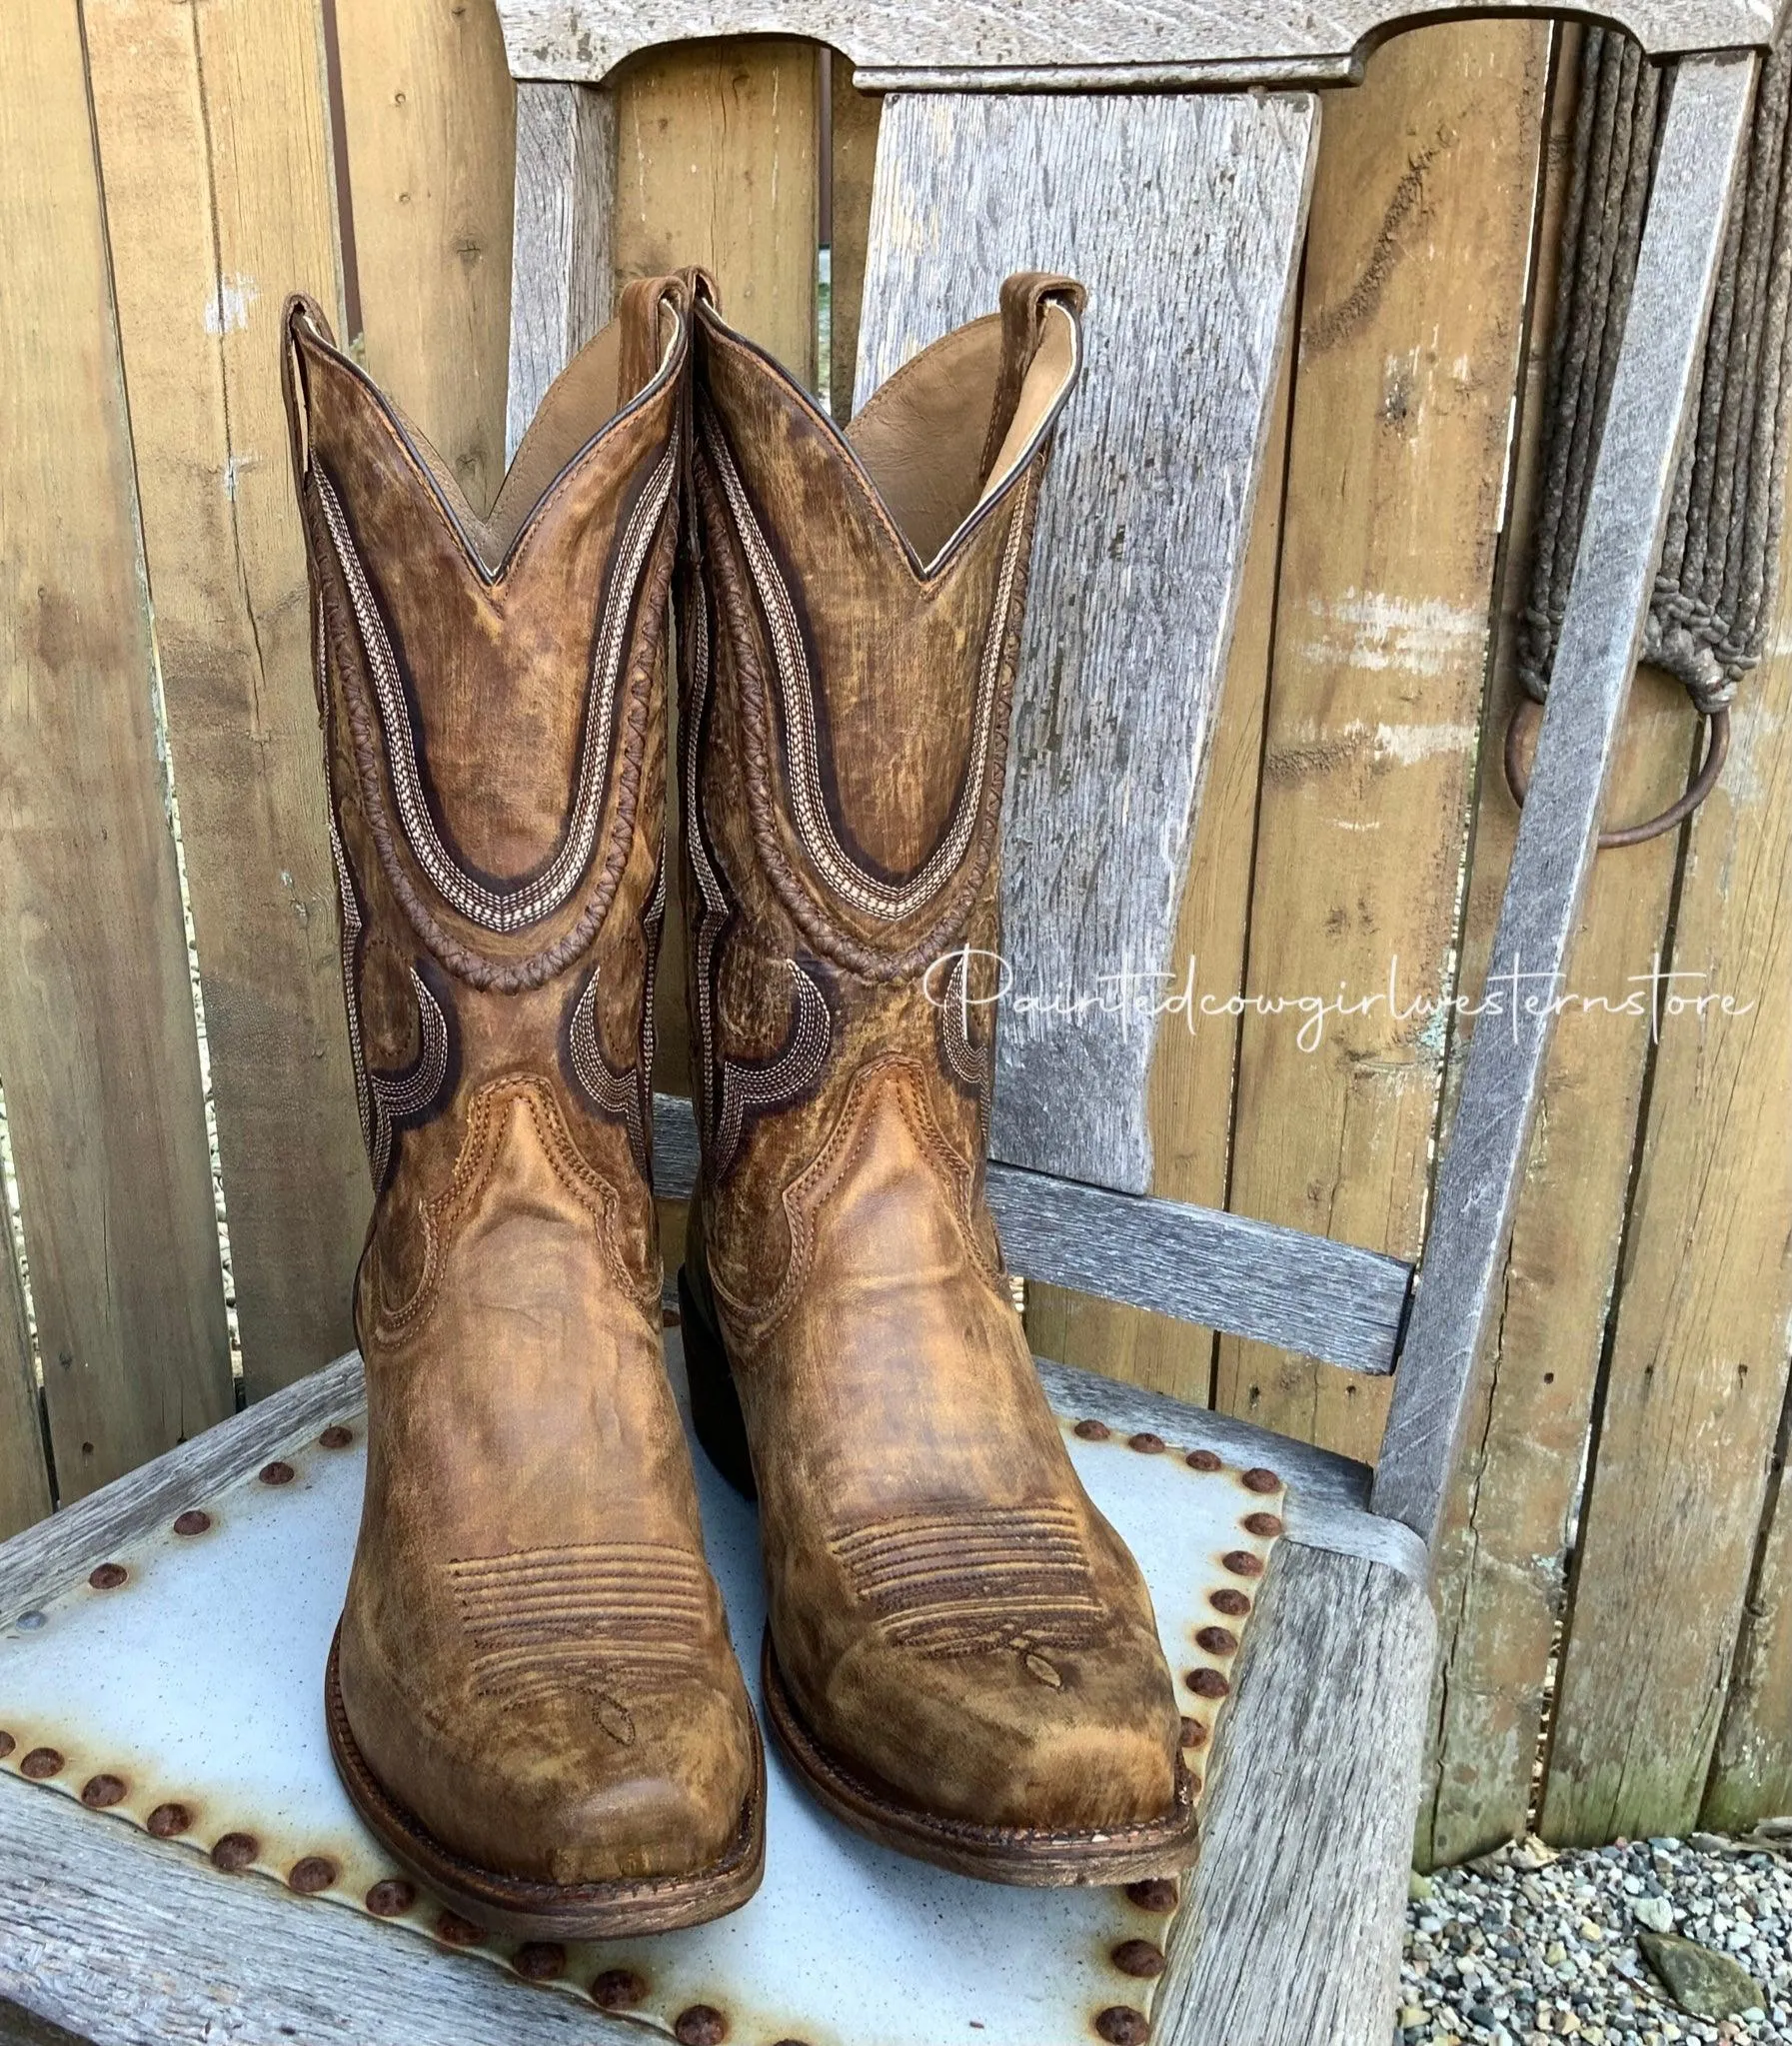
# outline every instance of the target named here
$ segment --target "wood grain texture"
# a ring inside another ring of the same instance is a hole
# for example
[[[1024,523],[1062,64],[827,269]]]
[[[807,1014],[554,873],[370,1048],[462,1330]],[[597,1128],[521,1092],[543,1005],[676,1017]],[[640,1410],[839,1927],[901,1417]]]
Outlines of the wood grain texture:
[[[1785,1480],[1788,1455],[1792,1450],[1792,1404],[1790,1400],[1781,1433],[1758,1567],[1738,1645],[1734,1676],[1700,1820],[1708,1828],[1740,1832],[1764,1817],[1792,1813],[1792,1489]]]
[[[316,0],[221,0],[201,8],[155,0],[95,0],[83,10],[146,554],[203,995],[246,1384],[254,1397],[311,1369],[349,1340],[349,1291],[370,1197],[343,1013],[336,890],[328,845],[304,555],[292,490],[278,374],[278,319],[285,294],[303,288],[334,309],[339,297],[333,185]]]
[[[1540,153],[1550,34],[1538,23],[1433,26],[1382,48],[1360,90],[1329,102],[1301,308],[1271,687],[1263,756],[1246,987],[1253,1004],[1241,1023],[1229,1207],[1412,1259],[1422,1239],[1459,926],[1462,877],[1480,731]],[[1229,1411],[1372,1458],[1387,1408],[1373,1390],[1234,1340],[1219,1344],[1215,1399]],[[1346,1011],[1316,1019],[1301,1003],[1338,1002]]]
[[[1737,698],[1731,762],[1718,791],[1692,822],[1668,968],[1682,1013],[1663,1015],[1607,1367],[1607,1388],[1585,1505],[1543,1810],[1546,1836],[1575,1842],[1686,1831],[1698,1822],[1757,1553],[1757,1537],[1785,1411],[1792,1278],[1792,600],[1783,600],[1769,640],[1774,651]],[[1733,1749],[1725,1801],[1740,1808],[1744,1779]],[[1780,1815],[1761,1781],[1752,1817]],[[1784,1717],[1783,1694],[1766,1708]]]
[[[1284,351],[1233,635],[1172,952],[1174,975],[1202,998],[1159,1035],[1148,1081],[1147,1114],[1153,1149],[1153,1193],[1216,1210],[1226,1206],[1239,1011],[1226,1006],[1242,997],[1262,747],[1283,513],[1292,351]],[[1205,1405],[1211,1401],[1215,1344],[1212,1331],[1051,1286],[1028,1286],[1027,1327],[1038,1351]]]
[[[1188,1906],[1173,1927],[1166,1974],[1153,2010],[1153,2038],[1189,2046],[1385,2046],[1394,2009],[1424,1711],[1436,1635],[1424,1590],[1376,1564],[1288,1545],[1278,1551],[1252,1624],[1264,1646],[1247,1641],[1235,1696],[1218,1740],[1199,1860],[1188,1881]]]
[[[1200,1324],[1253,1331],[1362,1372],[1390,1371],[1407,1307],[1410,1269],[1399,1261],[1220,1211],[1128,1195],[992,1163],[987,1178],[988,1199],[1010,1266],[1025,1275]],[[661,1093],[655,1111],[655,1186],[661,1199],[688,1199],[695,1181],[699,1145],[691,1102]]]
[[[1579,1493],[1626,1205],[1651,1033],[1646,1008],[1625,1014],[1663,941],[1679,850],[1673,837],[1596,862],[1570,960],[1570,983],[1590,1004],[1563,1013],[1548,1061],[1464,1461],[1451,1496],[1437,1570],[1442,1664],[1420,1842],[1421,1860],[1455,1864],[1525,1831],[1557,1620],[1563,1605],[1570,1524]],[[1526,594],[1561,218],[1572,169],[1566,148],[1577,104],[1579,29],[1566,28],[1556,57],[1524,400],[1487,731],[1496,746],[1517,703],[1516,634]],[[1683,787],[1695,721],[1683,689],[1647,669],[1634,683],[1612,774],[1609,811],[1622,819],[1658,814]],[[1483,775],[1476,814],[1460,985],[1472,1001],[1480,999],[1518,822],[1502,773]],[[1453,1033],[1449,1065],[1455,1081],[1474,1024],[1465,1017]]]
[[[1040,510],[1016,693],[1004,821],[1002,939],[1012,978],[999,1018],[992,1154],[1008,1162],[1137,1193],[1152,1181],[1145,1091],[1165,991],[1199,785],[1226,661],[1304,218],[1316,113],[1309,97],[1010,98],[909,95],[885,108],[861,337],[858,404],[925,343],[993,307],[1001,278],[1019,268],[1067,272],[1088,287],[1085,378],[1064,417]]]
[[[832,60],[832,126],[829,174],[832,195],[831,346],[831,400],[834,417],[844,425],[852,416],[878,138],[883,101],[854,87],[850,63],[837,56]]]
[[[48,1514],[54,1504],[42,1437],[25,1298],[16,1257],[10,1215],[0,1206],[0,1541]]]
[[[1068,86],[1151,86],[1348,75],[1366,42],[1415,14],[1550,12],[1556,0],[1503,0],[1483,6],[1420,5],[1414,0],[1055,0],[1053,5],[991,6],[984,0],[672,0],[623,12],[606,0],[498,0],[513,73],[520,78],[602,79],[634,50],[683,38],[775,33],[805,36],[839,47],[888,90],[900,74],[933,74],[932,88],[1011,89],[1017,72],[1058,71]],[[1606,0],[1585,10],[1627,29],[1654,53],[1767,44],[1779,14],[1778,0]],[[904,89],[928,83],[924,78],[904,77]]]
[[[1690,61],[1679,70],[1659,155],[1655,193],[1595,471],[1582,548],[1493,950],[1489,986],[1508,976],[1509,999],[1499,1027],[1484,1017],[1468,1052],[1459,1103],[1438,1178],[1425,1264],[1377,1470],[1375,1505],[1435,1543],[1466,1428],[1473,1369],[1491,1313],[1551,1031],[1554,1004],[1528,998],[1559,991],[1594,857],[1593,841],[1660,549],[1669,486],[1712,291],[1730,189],[1752,93],[1754,59]],[[1683,1244],[1676,1238],[1670,1255],[1677,1270]]]
[[[461,0],[335,0],[366,369],[394,395],[452,469],[474,506],[484,508],[494,499],[504,471],[517,92],[508,75],[501,34],[491,9]]]
[[[614,301],[615,107],[613,94],[584,86],[530,83],[516,89],[512,275],[505,448],[506,463],[514,455],[550,386],[581,346],[609,321]]]
[[[231,1380],[193,1012],[155,715],[156,675],[77,7],[72,0],[0,11],[0,238],[8,268],[0,303],[0,384],[14,396],[0,411],[0,1044],[61,1493],[76,1498],[230,1409]]]

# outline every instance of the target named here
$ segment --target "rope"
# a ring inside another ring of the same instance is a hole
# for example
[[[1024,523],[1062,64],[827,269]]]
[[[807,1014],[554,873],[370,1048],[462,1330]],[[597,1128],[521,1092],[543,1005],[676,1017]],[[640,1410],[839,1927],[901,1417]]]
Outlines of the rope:
[[[1742,677],[1760,663],[1776,597],[1792,395],[1792,54],[1782,42],[1764,64],[1748,153],[1728,228],[1689,437],[1671,494],[1665,546],[1644,639],[1642,660],[1676,675],[1708,720],[1727,711]],[[1546,411],[1535,560],[1518,647],[1520,682],[1539,703],[1546,693],[1579,546],[1605,412],[1624,334],[1667,101],[1663,74],[1619,31],[1590,29],[1585,34]]]

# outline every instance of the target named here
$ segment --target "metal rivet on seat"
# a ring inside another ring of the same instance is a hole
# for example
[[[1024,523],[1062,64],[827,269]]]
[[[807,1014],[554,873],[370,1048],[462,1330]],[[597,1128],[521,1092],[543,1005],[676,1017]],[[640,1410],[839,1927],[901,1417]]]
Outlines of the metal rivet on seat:
[[[354,1437],[353,1430],[343,1423],[333,1423],[324,1430],[319,1438],[320,1446],[332,1449],[340,1449],[352,1444]]]
[[[194,1820],[189,1807],[177,1801],[169,1801],[157,1805],[147,1816],[146,1828],[152,1836],[161,1839],[173,1838],[190,1830]]]
[[[1260,1558],[1248,1551],[1239,1550],[1226,1553],[1221,1559],[1223,1567],[1232,1574],[1249,1577],[1261,1576],[1264,1566]]]
[[[315,1895],[332,1886],[337,1881],[339,1872],[335,1862],[323,1855],[309,1855],[298,1861],[288,1873],[288,1884],[295,1892],[305,1895]]]
[[[373,1915],[380,1917],[397,1917],[410,1910],[416,1901],[416,1890],[412,1883],[402,1878],[385,1878],[371,1886],[364,1898],[365,1907]]]
[[[58,1751],[45,1745],[28,1751],[20,1764],[20,1772],[30,1780],[38,1781],[45,1780],[59,1773],[64,1766],[64,1756]]]
[[[1114,1966],[1127,1975],[1143,1979],[1153,1978],[1162,1974],[1166,1965],[1164,1953],[1151,1942],[1138,1938],[1129,1938],[1119,1943],[1112,1949],[1110,1957]]]
[[[1205,1744],[1208,1738],[1208,1731],[1199,1721],[1188,1715],[1180,1715],[1180,1744],[1183,1749],[1197,1748]]]
[[[449,1910],[443,1910],[438,1916],[435,1929],[438,1938],[449,1945],[467,1947],[481,1944],[485,1936],[481,1928],[459,1914]]]
[[[212,1862],[222,1870],[233,1872],[246,1868],[260,1856],[260,1842],[255,1836],[246,1832],[236,1831],[224,1835],[212,1846],[211,1855]]]
[[[1275,1515],[1265,1512],[1254,1512],[1243,1517],[1242,1525],[1247,1532],[1261,1538],[1276,1538],[1283,1532],[1283,1521]]]
[[[567,1957],[565,1947],[555,1942],[529,1942],[520,1947],[513,1958],[513,1968],[527,1979],[541,1981],[558,1979],[565,1971]]]
[[[1219,1671],[1205,1668],[1198,1668],[1187,1672],[1184,1680],[1190,1691],[1199,1696],[1215,1700],[1229,1696],[1230,1684]]]
[[[202,1509],[192,1508],[182,1512],[173,1522],[173,1533],[186,1538],[206,1532],[212,1525],[211,1516]]]
[[[126,1581],[128,1572],[124,1565],[114,1562],[105,1562],[94,1568],[88,1579],[90,1586],[97,1590],[108,1590],[116,1588]]]
[[[295,1475],[293,1466],[282,1460],[277,1459],[263,1466],[259,1473],[260,1482],[272,1486],[284,1485],[291,1482]]]
[[[1212,1451],[1201,1447],[1188,1452],[1184,1459],[1187,1466],[1198,1471],[1213,1472],[1222,1468],[1222,1459]]]
[[[692,2005],[679,2014],[674,2024],[674,2036],[682,2046],[721,2046],[727,2035],[728,2025],[725,2015],[713,2006],[701,2003]]]
[[[1145,1878],[1125,1886],[1124,1893],[1128,1901],[1138,1908],[1156,1914],[1167,1913],[1175,1909],[1179,1900],[1178,1886],[1173,1880],[1166,1878]]]
[[[1195,1634],[1196,1643],[1206,1652],[1220,1656],[1230,1655],[1236,1652],[1238,1645],[1237,1636],[1227,1629],[1216,1625],[1201,1627]]]
[[[10,1732],[0,1731],[0,1759],[10,1756],[16,1747],[16,1739]]]
[[[649,1984],[638,1972],[627,1968],[616,1968],[602,1971],[591,1984],[591,1995],[600,2008],[613,2011],[627,2010],[642,2002],[649,1993]]]
[[[1142,2046],[1149,2036],[1149,2022],[1141,2011],[1129,2006],[1117,2005],[1104,2008],[1094,2019],[1094,2028],[1098,2036],[1110,2046]]]
[[[1251,1602],[1248,1596],[1242,1592],[1232,1588],[1221,1588],[1210,1593],[1208,1602],[1215,1610],[1229,1617],[1240,1618],[1248,1614]]]
[[[101,1773],[92,1777],[83,1785],[80,1795],[82,1803],[93,1809],[107,1809],[123,1801],[127,1793],[127,1786],[123,1779],[112,1773]]]
[[[1281,1480],[1275,1472],[1266,1468],[1256,1467],[1242,1472],[1241,1482],[1248,1489],[1261,1495],[1281,1489]]]
[[[1128,1446],[1139,1453],[1156,1454],[1164,1451],[1166,1445],[1161,1437],[1150,1431],[1139,1431],[1128,1437]]]
[[[1081,1439],[1093,1441],[1105,1440],[1109,1438],[1111,1432],[1105,1423],[1093,1418],[1086,1418],[1076,1422],[1072,1431]]]

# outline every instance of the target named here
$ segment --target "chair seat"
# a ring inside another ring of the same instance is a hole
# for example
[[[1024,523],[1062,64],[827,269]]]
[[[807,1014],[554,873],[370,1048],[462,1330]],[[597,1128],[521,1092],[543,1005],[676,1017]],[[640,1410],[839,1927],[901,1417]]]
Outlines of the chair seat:
[[[427,1938],[436,1908],[419,1898],[408,1933],[353,1908],[391,1871],[349,1813],[322,1751],[316,1681],[353,1547],[360,1479],[361,1365],[348,1357],[0,1547],[0,1725],[15,1734],[0,1792],[0,2038],[194,2036],[412,2046],[639,2036],[578,1996],[530,1989],[505,1967],[444,1951]],[[731,2006],[731,2042],[936,2040],[974,2024],[991,2046],[1076,2046],[1100,2009],[1152,2005],[1154,2039],[1273,2046],[1382,2041],[1390,2011],[1431,1633],[1412,1540],[1366,1513],[1362,1467],[1110,1381],[1040,1365],[1060,1415],[1104,1422],[1107,1442],[1072,1441],[1092,1490],[1141,1553],[1167,1643],[1193,1636],[1220,1552],[1252,1541],[1269,1563],[1213,1749],[1201,1860],[1174,1919],[1113,1891],[1027,1892],[968,1883],[858,1843],[787,1788],[763,1895],[750,1915],[625,1953],[569,1951],[566,1983],[577,1990],[619,1960],[655,1977],[643,2015],[669,2028],[691,2003]],[[738,1635],[759,1626],[757,1545],[750,1510],[704,1468],[706,1523]],[[1287,1480],[1285,1539],[1239,1532],[1240,1470],[1270,1465]],[[1156,1985],[1128,1980],[1108,1957],[1141,1934],[1165,1945],[1169,1965]],[[249,1875],[222,1873],[195,1850],[229,1829],[256,1834]],[[1190,1471],[1177,1456],[1127,1453],[1140,1430],[1177,1449],[1214,1448],[1233,1474]],[[188,1844],[162,1843],[141,1829],[155,1803],[189,1803]],[[194,1507],[212,1515],[198,1539],[171,1530]],[[349,1445],[320,1443],[325,1426],[347,1421]],[[111,1818],[81,1810],[75,1796],[117,1806]]]

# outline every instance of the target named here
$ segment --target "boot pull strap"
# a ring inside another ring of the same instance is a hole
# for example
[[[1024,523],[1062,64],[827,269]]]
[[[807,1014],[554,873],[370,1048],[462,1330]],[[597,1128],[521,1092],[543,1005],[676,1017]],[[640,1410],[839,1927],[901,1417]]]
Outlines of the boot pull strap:
[[[301,293],[288,297],[282,314],[282,386],[289,431],[289,446],[296,492],[303,506],[304,486],[310,477],[312,448],[309,405],[303,365],[298,344],[301,333],[308,331],[327,346],[335,347],[331,326],[317,301]]]
[[[1000,291],[1001,354],[981,460],[981,474],[987,479],[1002,448],[1018,406],[1025,377],[1043,337],[1047,307],[1056,303],[1079,322],[1087,298],[1082,286],[1069,277],[1041,272],[1019,272],[1006,279]]]
[[[689,328],[693,301],[701,295],[714,303],[714,285],[705,272],[689,270],[669,275],[635,280],[625,286],[618,301],[616,321],[619,332],[617,410],[625,408],[660,372],[666,351],[662,339],[662,311],[670,309],[682,328]]]

